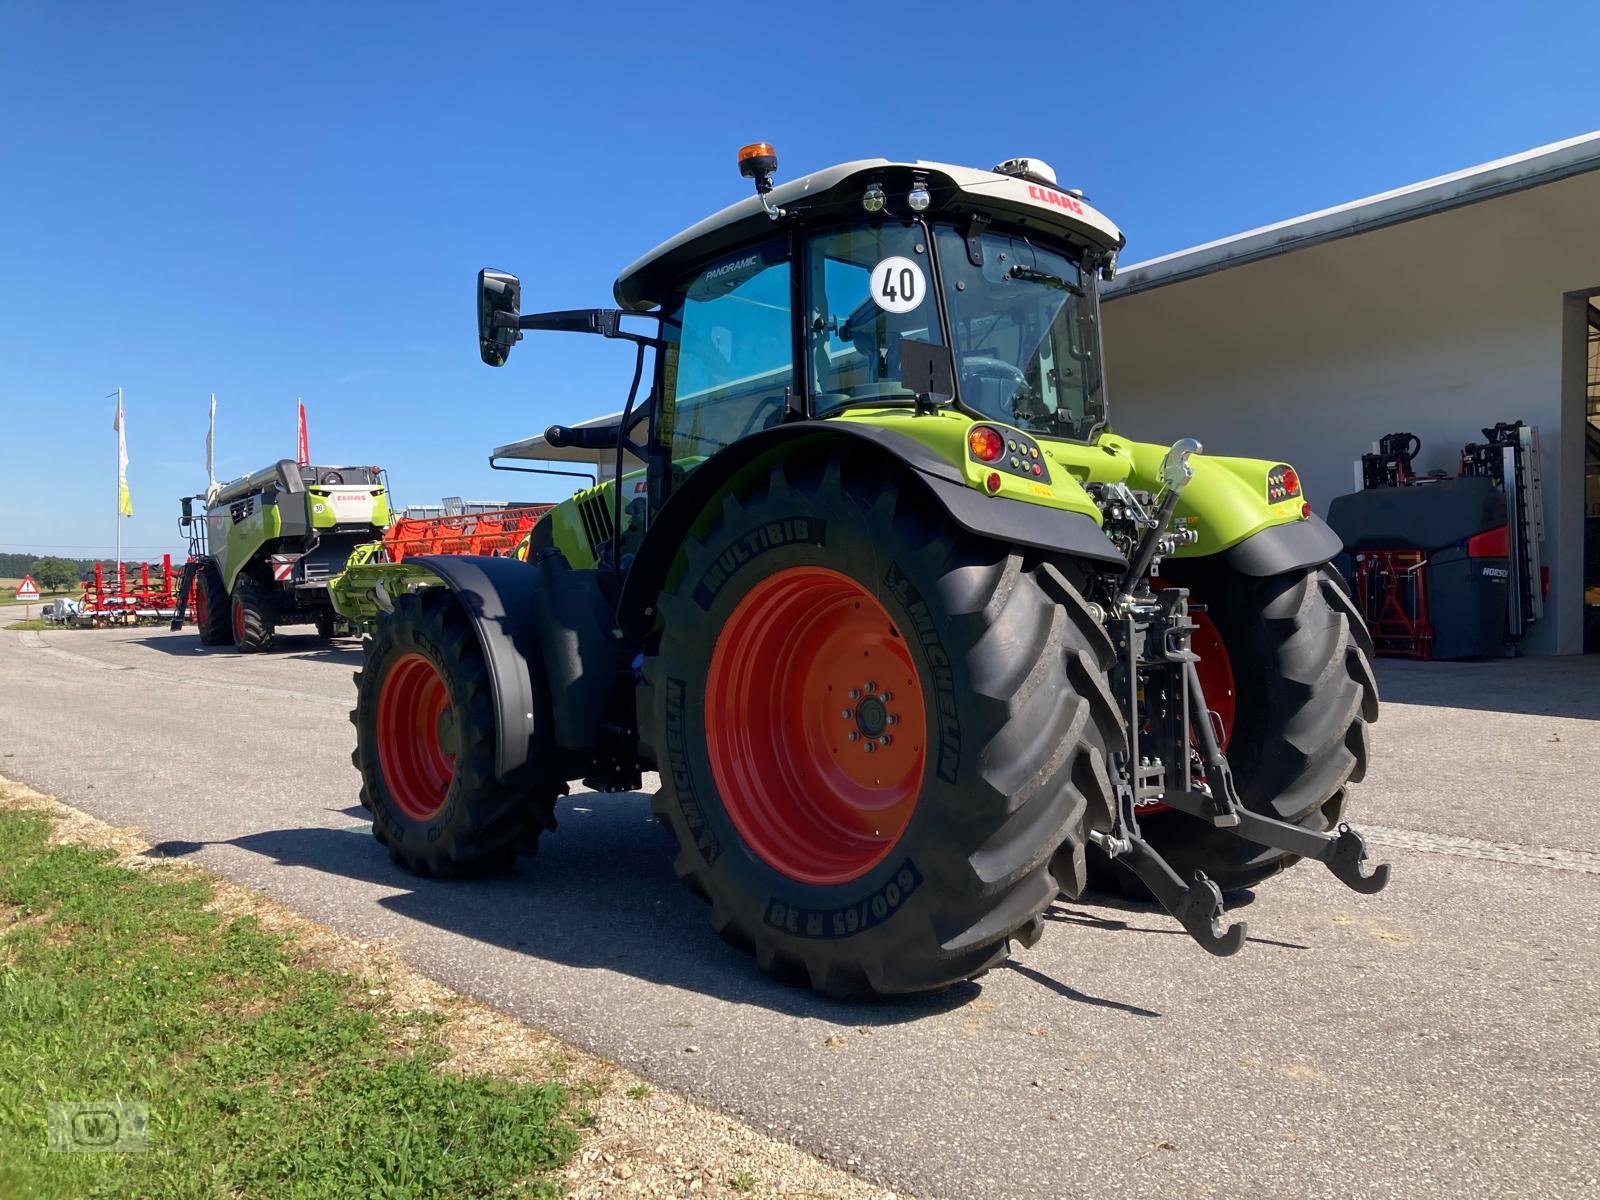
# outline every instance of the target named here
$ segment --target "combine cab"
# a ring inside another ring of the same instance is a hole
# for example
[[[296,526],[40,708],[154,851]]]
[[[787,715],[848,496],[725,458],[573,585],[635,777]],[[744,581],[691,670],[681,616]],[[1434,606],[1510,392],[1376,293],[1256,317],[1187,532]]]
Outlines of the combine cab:
[[[243,653],[269,649],[278,627],[310,623],[324,639],[334,636],[336,616],[327,585],[343,568],[356,547],[382,533],[390,523],[388,488],[378,467],[306,467],[284,460],[220,487],[211,496],[183,498],[180,527],[190,539],[190,554],[180,589],[184,602],[171,623],[174,630],[181,628],[187,610],[191,611],[202,645],[233,645]],[[195,512],[196,500],[203,504],[203,515]]]
[[[1340,550],[1287,463],[1205,455],[1194,440],[1148,446],[1111,433],[1102,372],[1097,293],[1123,242],[1118,229],[1036,160],[1012,160],[989,172],[926,162],[851,162],[775,187],[772,148],[758,143],[739,156],[758,193],[666,242],[620,274],[615,308],[522,314],[517,278],[484,270],[478,292],[480,356],[499,367],[526,330],[566,330],[626,341],[635,351],[634,386],[616,419],[547,431],[542,446],[608,460],[610,477],[557,506],[532,528],[525,559],[463,556],[408,559],[418,586],[389,598],[359,673],[355,757],[376,835],[406,869],[446,877],[502,869],[555,828],[555,803],[574,779],[602,792],[637,789],[645,769],[660,772],[654,811],[677,838],[676,873],[711,905],[712,927],[772,973],[842,997],[917,992],[976,975],[1041,934],[1045,908],[1099,876],[1154,895],[1207,951],[1231,955],[1245,940],[1221,897],[1305,857],[1359,892],[1377,892],[1388,878],[1342,818],[1378,712],[1367,631],[1327,561]]]

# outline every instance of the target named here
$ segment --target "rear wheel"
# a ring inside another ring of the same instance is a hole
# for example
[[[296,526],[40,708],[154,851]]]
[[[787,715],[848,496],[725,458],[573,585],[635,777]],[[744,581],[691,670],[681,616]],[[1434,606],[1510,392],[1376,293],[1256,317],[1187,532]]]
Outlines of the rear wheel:
[[[272,597],[265,587],[247,575],[241,574],[236,580],[231,601],[231,613],[233,640],[238,651],[246,653],[264,651],[271,648],[274,636],[274,618]]]
[[[196,573],[192,592],[193,618],[201,644],[206,647],[233,644],[233,627],[230,617],[230,601],[219,571],[214,562],[204,561]]]
[[[1334,572],[1326,566],[1263,578],[1242,575],[1217,559],[1187,563],[1168,561],[1163,573],[1171,582],[1191,588],[1193,602],[1206,606],[1193,647],[1201,654],[1202,685],[1225,736],[1225,748],[1242,802],[1255,812],[1320,831],[1331,829],[1342,819],[1346,785],[1364,777],[1368,759],[1368,726],[1379,715],[1370,636]],[[1139,816],[1143,836],[1187,879],[1200,869],[1224,890],[1248,887],[1298,861],[1297,856],[1238,839],[1186,814],[1166,809]],[[1143,886],[1120,868],[1115,877],[1125,890],[1140,894]]]
[[[396,599],[393,613],[383,620],[367,648],[363,669],[355,674],[358,702],[350,717],[357,729],[357,745],[351,759],[362,775],[361,803],[373,814],[373,832],[397,864],[416,874],[463,878],[508,868],[519,850],[532,853],[540,832],[554,829],[554,805],[560,789],[546,780],[531,790],[497,779],[493,688],[477,638],[454,596],[444,587],[431,587]],[[539,696],[536,729],[548,730],[548,704]]]
[[[1005,956],[1010,938],[1031,941],[1056,893],[1083,884],[1085,827],[1109,824],[1111,802],[1103,756],[1121,723],[1104,681],[1111,647],[1064,569],[964,536],[916,485],[887,474],[881,462],[788,462],[724,499],[711,527],[688,541],[658,603],[663,625],[648,655],[641,719],[663,781],[654,808],[679,841],[676,871],[689,887],[712,902],[712,927],[778,977],[850,997],[935,989],[980,973]]]
[[[325,641],[330,641],[335,637],[337,632],[335,616],[330,612],[318,612],[314,618],[315,629],[318,637]]]

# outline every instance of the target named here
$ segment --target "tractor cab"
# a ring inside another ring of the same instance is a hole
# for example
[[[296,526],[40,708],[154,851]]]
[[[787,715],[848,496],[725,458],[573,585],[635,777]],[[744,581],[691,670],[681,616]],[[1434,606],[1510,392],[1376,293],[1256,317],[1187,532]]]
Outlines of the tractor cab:
[[[620,273],[614,292],[621,309],[520,315],[506,301],[521,294],[516,278],[489,270],[480,275],[480,344],[485,361],[499,366],[524,329],[580,329],[635,341],[642,375],[647,347],[656,351],[642,399],[638,382],[625,410],[610,421],[558,427],[516,448],[555,458],[616,454],[615,475],[649,462],[651,510],[665,504],[678,477],[726,448],[781,425],[872,413],[875,420],[903,415],[906,435],[940,449],[977,420],[1036,437],[1087,444],[1105,425],[1098,319],[1097,281],[1114,273],[1121,232],[1037,159],[1012,159],[989,171],[929,162],[858,161],[775,185],[776,155],[759,142],[740,151],[741,170],[756,183],[756,193],[658,246]],[[1016,457],[1016,437],[1007,436],[1005,493],[1017,489],[1017,473],[1048,481],[1046,463]],[[657,322],[653,336],[624,330],[635,316]],[[962,419],[918,428],[913,419],[942,413]]]

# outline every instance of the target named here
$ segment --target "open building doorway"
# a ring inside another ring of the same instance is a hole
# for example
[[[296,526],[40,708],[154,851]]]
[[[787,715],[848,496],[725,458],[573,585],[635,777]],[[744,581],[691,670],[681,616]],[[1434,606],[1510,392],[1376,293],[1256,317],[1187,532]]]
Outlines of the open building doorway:
[[[1584,442],[1584,556],[1583,560],[1584,612],[1584,649],[1586,653],[1600,653],[1600,296],[1590,296],[1587,307],[1587,343]]]

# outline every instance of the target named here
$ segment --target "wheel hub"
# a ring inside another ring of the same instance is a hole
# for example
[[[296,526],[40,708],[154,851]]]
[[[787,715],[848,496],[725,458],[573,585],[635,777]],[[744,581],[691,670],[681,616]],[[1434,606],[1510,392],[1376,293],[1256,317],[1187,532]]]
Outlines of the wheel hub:
[[[854,712],[855,720],[861,735],[866,738],[875,739],[883,734],[887,727],[889,713],[885,699],[875,695],[867,695],[859,703]]]

